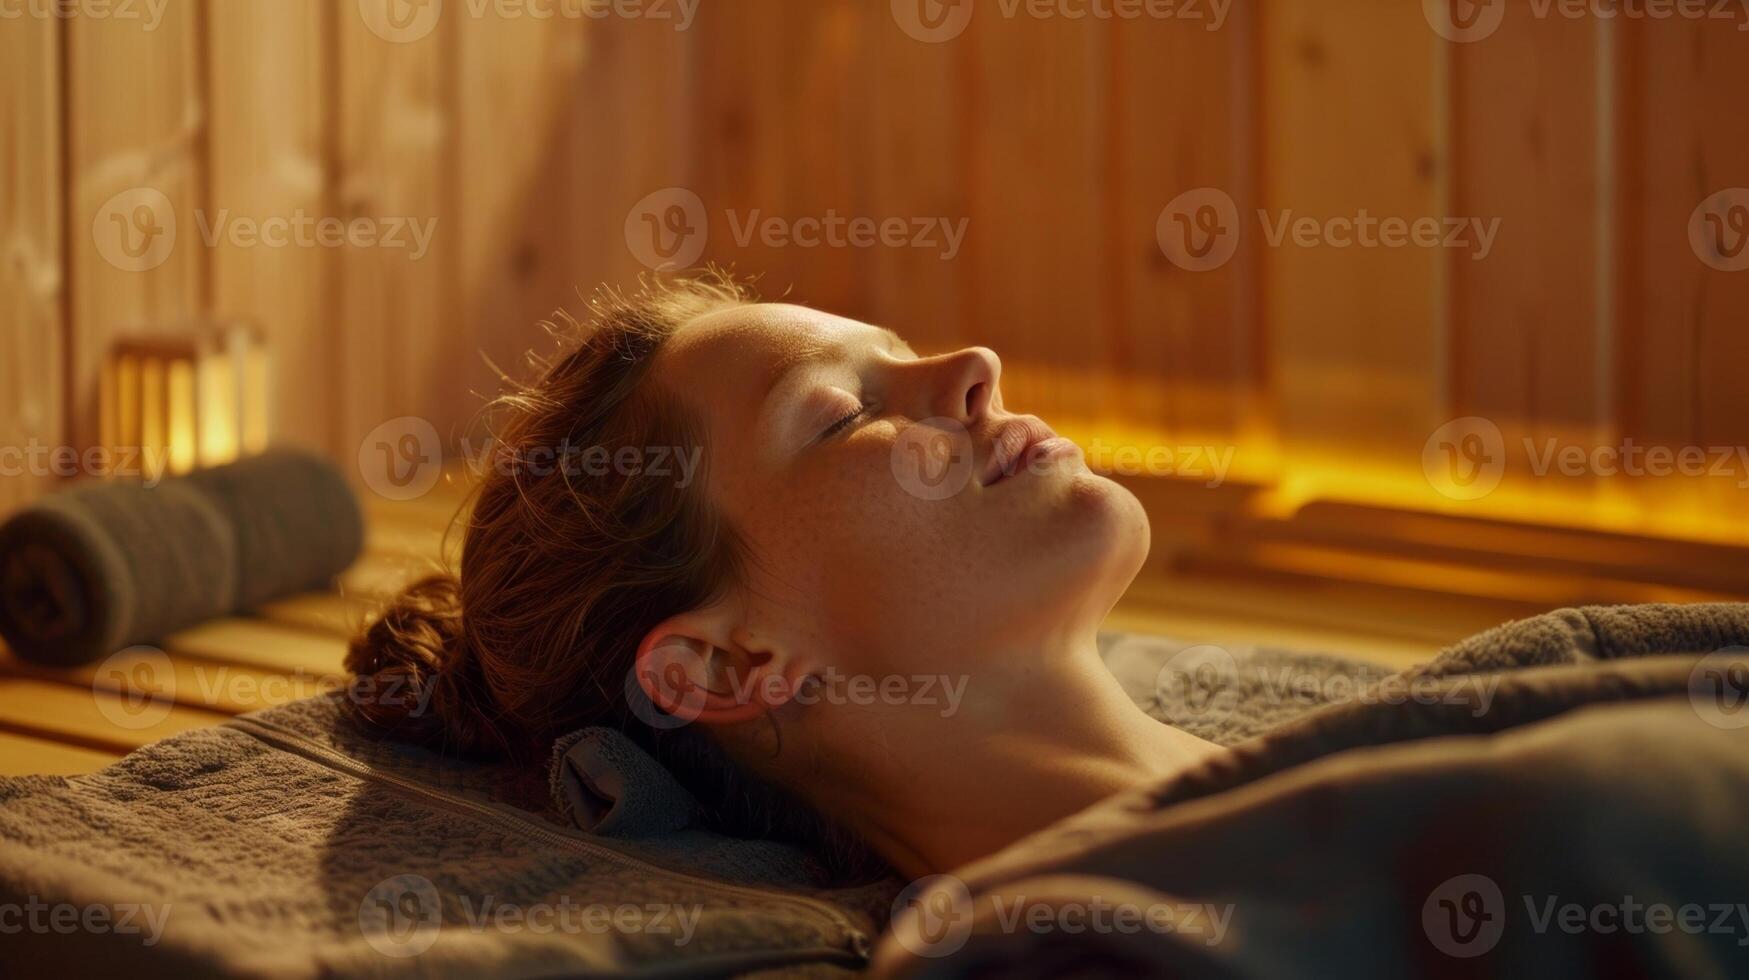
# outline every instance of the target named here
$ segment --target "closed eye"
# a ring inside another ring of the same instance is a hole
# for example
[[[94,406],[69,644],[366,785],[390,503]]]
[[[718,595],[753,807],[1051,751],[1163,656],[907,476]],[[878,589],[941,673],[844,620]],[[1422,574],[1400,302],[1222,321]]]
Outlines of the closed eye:
[[[833,423],[825,429],[820,438],[824,440],[832,437],[843,431],[866,414],[870,408],[866,405],[861,405],[854,411]]]

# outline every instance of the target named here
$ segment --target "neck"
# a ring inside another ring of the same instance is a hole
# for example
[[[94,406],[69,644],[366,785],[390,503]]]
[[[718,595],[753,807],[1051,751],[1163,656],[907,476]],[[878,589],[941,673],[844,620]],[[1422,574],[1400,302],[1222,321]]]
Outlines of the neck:
[[[1003,662],[1029,665],[997,680],[991,670],[970,676],[957,712],[915,705],[895,706],[868,720],[867,731],[844,731],[840,750],[853,757],[858,778],[852,784],[816,787],[815,804],[865,837],[901,872],[909,876],[945,872],[989,854],[1113,794],[1165,778],[1192,765],[1217,749],[1213,744],[1151,718],[1134,703],[1100,661],[1091,637],[1079,648],[1004,656]]]

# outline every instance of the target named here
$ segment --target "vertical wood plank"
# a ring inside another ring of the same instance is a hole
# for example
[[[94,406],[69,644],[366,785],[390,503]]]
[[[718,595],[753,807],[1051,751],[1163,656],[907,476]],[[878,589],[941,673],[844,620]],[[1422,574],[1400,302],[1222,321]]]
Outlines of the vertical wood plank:
[[[841,1],[791,6],[776,0],[753,0],[733,6],[700,7],[693,110],[694,129],[698,139],[692,189],[701,197],[710,220],[707,258],[761,277],[761,290],[768,299],[791,299],[828,309],[845,308],[845,282],[830,271],[842,250],[799,247],[790,236],[798,219],[822,217],[827,207],[854,212],[847,171],[856,167],[840,141],[853,122],[842,109],[848,65],[841,32],[833,26],[851,14]],[[836,49],[837,64],[804,51],[807,38],[822,38]],[[763,228],[772,221],[782,230],[770,237]],[[820,146],[838,144],[823,157]]]
[[[330,96],[334,63],[329,46],[333,6],[302,3],[219,3],[211,5],[207,52],[212,72],[208,226],[257,228],[271,222],[335,220],[329,170]],[[333,444],[335,404],[331,387],[338,356],[332,335],[335,250],[306,235],[279,245],[220,233],[212,247],[212,289],[215,316],[248,318],[262,329],[275,366],[270,409],[275,440],[343,453],[347,448]]]
[[[68,20],[68,105],[70,197],[67,203],[69,290],[70,428],[73,444],[90,445],[98,439],[97,380],[110,340],[125,333],[168,325],[197,314],[204,306],[208,261],[198,218],[204,203],[204,123],[200,34],[205,5],[197,0],[166,0],[161,19],[76,17]]]
[[[1461,252],[1447,256],[1452,292],[1451,350],[1452,416],[1485,416],[1503,428],[1513,489],[1541,495],[1585,493],[1589,481],[1534,477],[1524,443],[1592,446],[1610,437],[1610,420],[1599,415],[1603,403],[1597,368],[1604,310],[1599,308],[1596,276],[1600,249],[1606,247],[1598,207],[1600,141],[1596,105],[1598,23],[1594,18],[1532,17],[1528,8],[1511,10],[1497,31],[1480,42],[1453,45],[1453,214],[1500,222],[1497,242],[1485,260]]]
[[[572,260],[572,241],[618,241],[618,224],[598,214],[599,222],[579,227],[572,205],[579,186],[592,183],[593,177],[572,154],[570,123],[578,102],[618,98],[622,112],[637,108],[636,89],[610,91],[610,75],[588,75],[597,25],[592,21],[489,17],[470,19],[456,37],[457,104],[456,197],[451,203],[460,286],[461,336],[448,355],[452,362],[444,382],[454,406],[448,426],[477,446],[487,433],[474,423],[482,407],[501,390],[500,370],[526,381],[525,353],[546,341],[538,324],[561,308],[578,309],[578,291],[593,274]],[[599,169],[615,158],[609,133],[591,132],[597,144],[591,162]]]
[[[970,309],[973,342],[1009,350],[1004,384],[1010,407],[1073,423],[1110,414],[1113,391],[1102,383],[1115,359],[1115,306],[1107,196],[1111,174],[1112,77],[1107,67],[1114,41],[1110,23],[1095,18],[1033,17],[1021,13],[1010,18],[982,8],[956,43],[968,44],[971,60],[969,93],[971,210],[965,262],[975,296]]]
[[[0,516],[41,492],[49,481],[34,447],[50,450],[63,442],[62,346],[64,337],[63,198],[61,51],[63,22],[54,18],[28,18],[8,23],[0,35],[0,350],[5,363],[0,371],[0,451],[9,455],[0,461]]]
[[[1618,395],[1623,434],[1646,446],[1725,448],[1749,445],[1749,400],[1739,368],[1749,360],[1749,273],[1724,271],[1709,265],[1690,243],[1689,227],[1702,203],[1724,189],[1749,186],[1749,110],[1735,94],[1749,83],[1749,38],[1731,22],[1674,20],[1666,22],[1628,21],[1619,26],[1620,207],[1620,343]],[[1747,477],[1738,463],[1728,474],[1641,487],[1647,508],[1714,530],[1721,519],[1749,514],[1749,492],[1738,484]]]
[[[909,35],[882,10],[883,17],[867,25],[859,40],[866,66],[858,68],[866,88],[866,115],[861,121],[855,151],[867,163],[862,194],[867,214],[875,218],[925,216],[956,222],[970,217],[969,104],[971,50],[961,39],[935,42]],[[920,353],[950,350],[967,345],[971,336],[968,244],[977,231],[967,224],[967,241],[949,259],[934,251],[905,248],[877,248],[859,265],[865,278],[866,317],[900,332]]]
[[[1437,218],[1443,214],[1441,183],[1446,169],[1437,96],[1437,40],[1416,4],[1378,4],[1369,0],[1283,0],[1263,8],[1263,205],[1272,223],[1283,218],[1356,218],[1363,208],[1373,217]],[[1282,441],[1297,468],[1334,479],[1367,468],[1419,478],[1420,448],[1443,419],[1437,290],[1438,266],[1448,258],[1438,249],[1301,247],[1290,236],[1278,247],[1269,247],[1257,216],[1247,216],[1244,245],[1262,250],[1264,312]]]
[[[386,235],[397,223],[418,222],[432,232],[426,249],[348,243],[334,251],[339,275],[338,308],[332,339],[338,358],[334,375],[338,392],[336,441],[343,459],[350,459],[367,432],[390,419],[413,414],[431,422],[441,440],[453,438],[459,424],[452,412],[465,404],[450,376],[460,335],[456,312],[453,241],[458,232],[456,216],[446,205],[453,201],[454,94],[454,32],[465,28],[466,4],[416,6],[409,20],[388,19],[398,8],[389,0],[369,0],[363,3],[337,3],[337,212],[348,223],[363,221]]]
[[[673,21],[612,20],[585,26],[583,56],[567,84],[576,95],[563,110],[558,148],[567,173],[563,212],[570,228],[564,250],[568,291],[560,300],[571,309],[580,305],[581,297],[601,286],[634,287],[638,274],[649,271],[628,242],[627,218],[648,196],[675,186],[702,195],[708,210],[715,206],[708,188],[697,187],[691,134],[695,124],[693,52],[701,34],[708,32],[712,5],[700,6],[697,22],[681,32]],[[727,232],[714,216],[705,215],[706,248],[713,251]]]
[[[1258,259],[1255,238],[1220,267],[1196,271],[1175,266],[1159,242],[1161,211],[1182,194],[1210,187],[1231,198],[1242,220],[1258,207],[1254,154],[1257,5],[1243,1],[1232,6],[1226,20],[1164,19],[1117,22],[1112,96],[1117,100],[1114,206],[1110,216],[1119,281],[1112,370],[1122,374],[1124,399],[1110,423],[1228,442],[1253,425],[1260,380],[1256,294]]]

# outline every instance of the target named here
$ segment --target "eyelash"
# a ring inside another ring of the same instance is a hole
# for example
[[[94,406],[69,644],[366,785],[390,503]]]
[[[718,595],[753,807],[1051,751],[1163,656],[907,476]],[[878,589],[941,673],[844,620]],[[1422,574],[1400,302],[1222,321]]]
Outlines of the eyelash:
[[[837,434],[867,413],[868,405],[862,405],[855,411],[838,420],[826,429],[822,435],[822,439],[829,438]]]

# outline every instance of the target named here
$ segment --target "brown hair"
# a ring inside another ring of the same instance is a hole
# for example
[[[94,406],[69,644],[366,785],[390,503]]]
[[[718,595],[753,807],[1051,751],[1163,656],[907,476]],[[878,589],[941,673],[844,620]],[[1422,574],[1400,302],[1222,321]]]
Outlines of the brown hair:
[[[551,328],[566,349],[532,385],[519,385],[489,408],[493,448],[466,524],[458,576],[436,575],[410,585],[351,643],[345,665],[374,693],[351,699],[361,719],[392,737],[472,757],[504,757],[530,764],[544,761],[555,738],[584,726],[608,726],[626,733],[666,766],[699,799],[711,828],[737,836],[785,840],[809,847],[836,878],[867,878],[882,869],[865,845],[791,796],[742,771],[701,727],[653,728],[632,711],[626,683],[639,643],[649,630],[673,615],[704,606],[733,585],[745,560],[745,547],[703,496],[707,452],[692,482],[627,472],[616,466],[557,466],[570,452],[665,447],[685,454],[702,448],[695,419],[680,399],[646,378],[657,351],[682,325],[706,313],[755,301],[747,286],[713,270],[690,279],[646,279],[631,297],[604,290],[590,302],[587,326],[561,313],[566,329]]]

